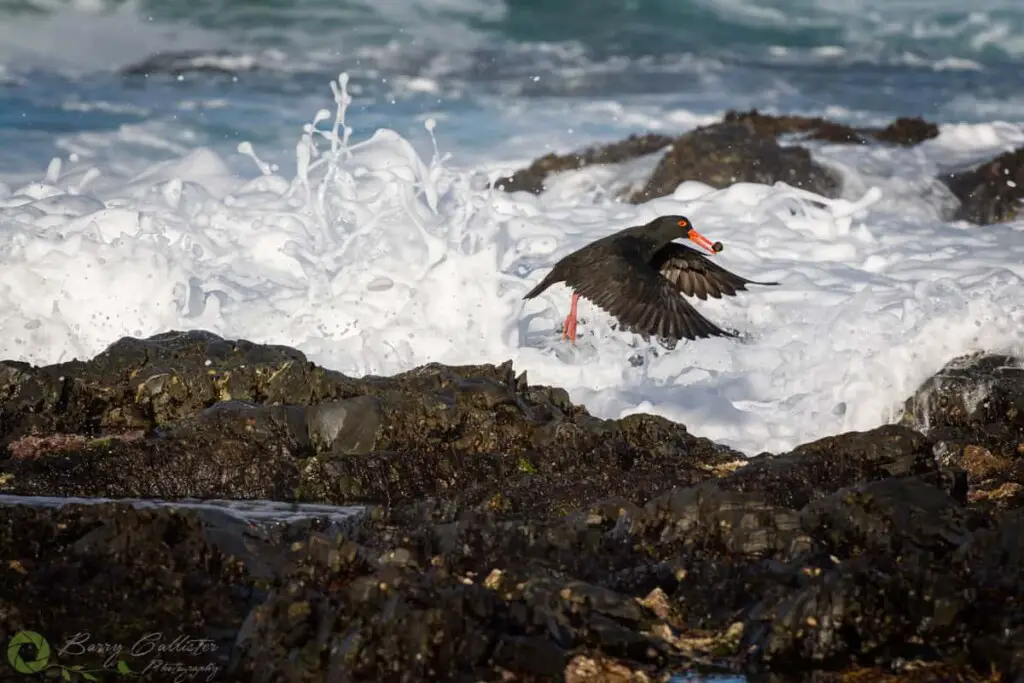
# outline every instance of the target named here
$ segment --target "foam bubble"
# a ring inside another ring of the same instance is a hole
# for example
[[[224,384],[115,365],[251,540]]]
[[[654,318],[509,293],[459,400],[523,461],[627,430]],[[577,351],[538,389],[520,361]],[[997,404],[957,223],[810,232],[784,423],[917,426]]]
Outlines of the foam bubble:
[[[646,410],[683,422],[694,432],[750,452],[785,449],[806,440],[852,429],[866,429],[893,417],[899,404],[914,388],[953,356],[975,350],[1021,350],[1024,343],[1024,223],[967,230],[945,223],[919,188],[884,182],[885,173],[864,173],[862,150],[847,148],[848,196],[833,201],[789,187],[740,184],[720,190],[689,182],[672,195],[637,206],[620,204],[564,177],[561,190],[539,197],[482,189],[475,169],[453,167],[433,139],[429,159],[394,131],[382,129],[356,142],[345,115],[351,100],[344,75],[332,84],[336,112],[319,112],[298,136],[295,175],[285,178],[245,143],[237,150],[252,160],[252,179],[236,178],[226,160],[208,148],[185,149],[176,159],[130,171],[84,159],[55,162],[39,181],[0,190],[0,253],[7,275],[0,283],[0,357],[42,363],[92,356],[123,335],[145,336],[176,328],[205,328],[228,337],[298,346],[314,361],[351,374],[398,372],[426,362],[464,363],[514,361],[534,382],[559,384],[599,416],[611,418]],[[601,235],[669,213],[686,213],[707,235],[728,245],[720,264],[748,278],[782,282],[729,300],[696,304],[711,320],[740,331],[745,337],[687,342],[666,353],[613,330],[608,317],[583,302],[581,337],[575,348],[558,339],[569,293],[557,286],[529,303],[520,298],[558,258]],[[939,140],[914,150],[878,150],[897,175],[960,149],[959,137],[1004,140],[1010,132],[981,128],[944,128]],[[818,153],[840,155],[838,148],[822,147]]]

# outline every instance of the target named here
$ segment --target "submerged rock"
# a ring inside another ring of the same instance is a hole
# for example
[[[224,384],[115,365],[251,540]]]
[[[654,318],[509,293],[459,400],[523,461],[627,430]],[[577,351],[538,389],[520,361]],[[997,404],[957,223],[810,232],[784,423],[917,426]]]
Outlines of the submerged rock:
[[[964,220],[983,225],[1011,221],[1019,215],[1024,197],[1024,147],[1001,155],[993,160],[966,171],[947,174],[941,178],[961,203],[954,215],[954,220]]]
[[[909,400],[905,424],[828,437],[785,453],[745,459],[666,420],[640,415],[612,422],[593,418],[557,388],[531,386],[510,366],[426,366],[392,377],[351,378],[319,368],[295,351],[190,332],[121,340],[95,359],[42,368],[0,363],[0,438],[8,453],[0,477],[9,493],[269,497],[367,503],[362,515],[337,525],[323,519],[261,525],[223,513],[167,508],[145,510],[109,503],[51,509],[1,499],[0,637],[31,628],[48,640],[55,664],[107,671],[104,655],[59,653],[59,645],[84,628],[98,641],[135,642],[141,628],[210,642],[202,657],[179,651],[163,653],[166,666],[217,666],[218,681],[667,681],[673,673],[730,671],[786,680],[981,680],[989,674],[1013,681],[1024,674],[1024,551],[1020,499],[991,500],[973,495],[1023,455],[1007,450],[1018,435],[1019,364],[1004,357],[984,356],[953,362]],[[123,659],[132,671],[142,671],[153,658],[129,652]],[[953,458],[942,455],[943,443],[972,446]]]

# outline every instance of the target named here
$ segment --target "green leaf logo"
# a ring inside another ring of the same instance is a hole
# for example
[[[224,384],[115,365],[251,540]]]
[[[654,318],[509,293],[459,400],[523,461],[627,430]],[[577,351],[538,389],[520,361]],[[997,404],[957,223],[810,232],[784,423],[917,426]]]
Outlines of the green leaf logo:
[[[118,660],[117,665],[117,671],[122,674],[131,674],[132,671],[127,663],[123,660]]]
[[[47,641],[38,633],[30,630],[17,632],[9,641],[7,652],[7,658],[13,668],[20,673],[27,674],[34,674],[46,669],[49,663],[50,647]],[[35,659],[26,660],[22,654],[23,645],[33,645],[36,651]]]

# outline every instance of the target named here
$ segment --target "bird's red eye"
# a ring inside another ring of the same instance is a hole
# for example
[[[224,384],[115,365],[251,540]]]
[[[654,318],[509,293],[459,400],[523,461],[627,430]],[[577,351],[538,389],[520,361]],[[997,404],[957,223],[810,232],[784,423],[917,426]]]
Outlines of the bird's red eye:
[[[684,219],[685,220],[680,220],[678,223],[679,226],[685,228],[689,225],[688,221]]]

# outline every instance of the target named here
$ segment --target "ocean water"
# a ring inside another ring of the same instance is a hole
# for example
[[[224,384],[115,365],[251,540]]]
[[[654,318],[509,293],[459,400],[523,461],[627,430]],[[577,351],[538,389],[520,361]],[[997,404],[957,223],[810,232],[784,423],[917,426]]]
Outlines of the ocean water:
[[[0,0],[0,357],[40,363],[90,357],[121,336],[202,327],[226,336],[298,346],[314,361],[347,373],[389,374],[431,361],[462,363],[513,361],[533,382],[560,384],[595,414],[612,418],[647,410],[685,423],[692,431],[753,454],[892,420],[906,395],[953,356],[975,350],[1019,351],[1024,343],[1024,223],[980,227],[943,220],[955,200],[932,177],[1024,144],[1024,4],[980,0],[969,6],[908,1],[746,3],[741,0],[579,2],[445,0],[244,2]],[[631,207],[610,200],[609,189],[633,179],[639,168],[595,168],[562,177],[541,197],[488,190],[486,181],[546,152],[647,131],[680,132],[718,118],[726,109],[756,107],[766,111],[823,115],[860,124],[883,123],[898,115],[921,115],[941,123],[940,137],[908,150],[815,144],[814,155],[844,174],[843,199],[827,201],[785,186],[736,185],[720,190],[687,182],[672,196]],[[783,283],[726,301],[697,302],[701,311],[745,337],[685,342],[669,353],[612,330],[607,317],[583,303],[581,337],[575,348],[558,339],[569,292],[556,286],[535,302],[520,299],[555,260],[592,239],[664,213],[686,213],[705,234],[728,245],[720,264],[746,277]],[[133,68],[155,57],[178,64],[173,69]]]
[[[331,103],[326,81],[347,70],[355,98],[353,121],[363,136],[383,126],[397,131],[424,152],[430,148],[421,123],[430,116],[438,121],[444,147],[462,167],[530,158],[549,147],[561,149],[643,130],[680,131],[735,107],[830,115],[865,123],[889,120],[894,115],[922,115],[942,122],[979,123],[1015,119],[1024,99],[1024,6],[1009,0],[945,1],[901,0],[573,0],[556,4],[541,0],[288,0],[254,2],[239,0],[0,0],[0,173],[24,179],[41,173],[52,156],[76,153],[108,170],[137,172],[153,161],[202,146],[222,154],[236,172],[247,168],[233,163],[235,144],[249,140],[290,175],[294,170],[294,138],[316,110]],[[125,71],[160,53],[193,54],[185,73],[124,76]]]

